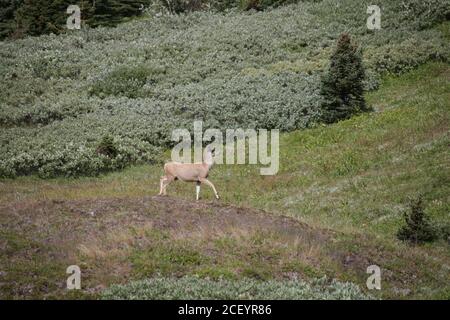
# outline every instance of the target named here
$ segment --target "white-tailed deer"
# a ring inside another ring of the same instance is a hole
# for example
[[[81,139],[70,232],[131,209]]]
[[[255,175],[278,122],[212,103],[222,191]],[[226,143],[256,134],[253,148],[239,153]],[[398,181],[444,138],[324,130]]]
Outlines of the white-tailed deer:
[[[188,182],[196,182],[196,200],[199,200],[200,186],[203,182],[204,183],[210,186],[214,192],[216,198],[219,199],[219,196],[212,182],[207,179],[210,170],[214,163],[214,151],[207,147],[205,151],[204,159],[202,163],[191,163],[169,162],[164,165],[164,169],[165,175],[161,177],[160,184],[160,191],[159,195],[166,195],[166,187],[172,182],[177,179]]]

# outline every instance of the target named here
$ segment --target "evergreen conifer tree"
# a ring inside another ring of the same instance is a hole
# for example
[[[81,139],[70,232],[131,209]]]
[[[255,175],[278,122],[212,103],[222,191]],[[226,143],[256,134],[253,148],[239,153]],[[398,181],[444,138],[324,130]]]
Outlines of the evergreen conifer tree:
[[[326,123],[331,123],[348,118],[355,114],[369,110],[366,105],[364,97],[364,87],[363,82],[365,75],[361,53],[357,46],[352,42],[350,36],[346,33],[342,33],[338,39],[336,48],[331,57],[330,65],[328,71],[322,79],[321,93],[323,100],[321,107],[321,119]]]
[[[43,34],[54,33],[58,33],[66,31],[66,23],[68,16],[67,11],[68,5],[79,5],[81,12],[81,18],[83,23],[93,27],[100,26],[114,26],[123,21],[125,18],[140,15],[142,6],[148,6],[153,0],[11,0],[0,0],[0,39],[13,36],[17,38],[29,35],[35,36]]]

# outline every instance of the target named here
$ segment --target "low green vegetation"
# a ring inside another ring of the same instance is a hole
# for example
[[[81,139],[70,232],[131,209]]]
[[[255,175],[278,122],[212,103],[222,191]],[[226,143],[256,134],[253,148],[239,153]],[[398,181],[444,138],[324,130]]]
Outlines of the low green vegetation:
[[[97,28],[80,32],[1,42],[0,58],[0,298],[112,298],[117,299],[206,298],[285,299],[450,298],[450,197],[450,157],[448,152],[450,121],[450,86],[448,1],[436,0],[399,2],[382,0],[382,31],[367,31],[364,19],[368,1],[306,1],[265,11],[196,12],[176,15],[147,15],[113,29]],[[194,203],[195,185],[175,182],[168,187],[169,197],[157,197],[163,161],[169,159],[170,135],[173,128],[188,127],[201,118],[207,128],[277,128],[283,131],[280,137],[280,171],[274,176],[259,176],[259,165],[216,165],[209,175],[222,197],[217,202],[208,188],[202,186],[202,200]],[[319,124],[321,100],[320,86],[338,37],[344,31],[362,46],[362,62],[366,69],[364,102],[374,112],[357,114],[330,125]],[[82,270],[82,291],[66,291],[66,267],[76,263]],[[382,290],[369,292],[366,287],[368,265],[380,265]],[[261,1],[243,1],[243,8],[261,9]],[[411,207],[408,199],[422,199]]]
[[[309,299],[325,299],[329,300],[356,299],[369,299],[357,286],[350,283],[342,283],[334,280],[328,282],[326,278],[316,280],[310,283],[301,280],[281,281],[268,280],[264,282],[252,279],[244,279],[236,281],[231,281],[223,279],[216,281],[194,277],[187,276],[178,279],[170,278],[158,277],[147,280],[139,281],[124,285],[116,285],[109,288],[102,293],[102,299],[229,299],[284,300],[300,299],[304,300]]]
[[[404,73],[428,61],[449,61],[448,24],[442,24],[450,9],[446,0],[409,1],[405,6],[401,2],[384,0],[378,3],[383,9],[382,31],[367,30],[365,20],[368,1],[348,0],[343,1],[325,0],[321,1],[305,1],[262,12],[196,12],[188,14],[154,16],[149,14],[140,19],[111,28],[98,28],[54,36],[50,35],[0,43],[0,177],[9,177],[34,174],[44,177],[93,175],[130,165],[160,162],[163,151],[172,145],[171,133],[174,128],[191,128],[194,120],[204,120],[204,128],[277,128],[285,132],[313,126],[319,116],[321,76],[326,69],[337,39],[342,32],[349,32],[353,40],[361,45],[363,61],[366,71],[365,89],[377,89],[380,76],[386,73]],[[116,158],[106,161],[96,150],[103,136],[111,136],[118,150]]]
[[[327,248],[315,248],[309,244],[301,244],[301,235],[284,235],[269,229],[265,231],[258,228],[254,229],[250,225],[247,231],[245,225],[242,229],[237,227],[226,230],[222,232],[212,231],[208,228],[203,231],[196,231],[195,236],[178,238],[174,235],[151,230],[145,237],[145,245],[130,252],[130,260],[133,267],[133,274],[136,279],[149,278],[159,275],[179,277],[185,275],[192,275],[217,280],[222,278],[232,280],[248,277],[265,281],[275,278],[285,278],[289,275],[295,275],[307,278],[332,274],[333,270],[338,270],[339,266],[329,259],[329,252]],[[316,260],[321,259],[320,265],[312,262],[303,261],[301,252],[309,250]],[[309,241],[314,242],[313,238]]]
[[[191,184],[176,182],[168,187],[169,197],[157,197],[162,169],[160,165],[135,166],[97,177],[43,179],[33,176],[2,180],[0,218],[3,232],[0,245],[5,248],[0,255],[3,287],[0,293],[9,298],[32,297],[71,298],[75,293],[64,290],[65,266],[77,263],[85,272],[81,292],[76,293],[76,298],[91,297],[126,298],[139,297],[164,297],[163,288],[171,295],[179,294],[178,289],[184,278],[195,279],[196,294],[205,294],[207,288],[249,281],[258,286],[270,280],[275,288],[282,283],[299,282],[297,289],[307,285],[315,289],[314,279],[325,277],[344,283],[351,283],[375,298],[393,298],[448,299],[450,278],[449,231],[449,173],[450,159],[448,154],[450,106],[450,65],[443,63],[430,63],[402,76],[386,76],[380,89],[366,95],[367,104],[376,110],[327,126],[322,126],[280,135],[280,170],[276,176],[259,176],[259,166],[243,165],[235,166],[217,165],[209,175],[223,198],[216,203],[212,191],[203,186],[201,202],[195,203],[195,187]],[[410,212],[408,199],[423,195],[423,212],[439,235],[434,242],[418,244],[397,240],[397,231],[405,225],[404,212]],[[380,266],[382,273],[382,291],[366,291],[367,267],[373,264]],[[154,292],[146,287],[153,281],[158,284]],[[302,297],[312,298],[308,288]],[[113,284],[119,284],[102,294],[103,290]],[[291,294],[281,289],[280,296]],[[262,209],[269,213],[264,214],[254,209]],[[170,279],[165,286],[161,279]]]
[[[38,2],[31,0],[1,0],[0,5],[0,39],[14,39],[51,33],[56,34],[67,32],[66,23],[68,17],[67,8],[71,5],[79,5],[83,27],[94,27],[105,26],[112,27],[131,19],[144,16],[145,12],[152,14],[183,14],[198,11],[206,11],[221,12],[229,10],[263,10],[306,0],[93,0],[42,0]]]

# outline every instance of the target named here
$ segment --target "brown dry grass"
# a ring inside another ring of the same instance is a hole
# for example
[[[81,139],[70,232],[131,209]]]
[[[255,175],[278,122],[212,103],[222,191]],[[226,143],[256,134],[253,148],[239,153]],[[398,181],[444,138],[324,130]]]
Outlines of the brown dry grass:
[[[389,266],[390,261],[401,262],[409,270],[404,274],[399,274],[386,267],[385,275],[393,287],[411,285],[411,280],[426,276],[421,268],[422,263],[430,264],[430,260],[411,251],[393,254],[391,250],[382,247],[383,243],[372,238],[355,235],[350,236],[329,230],[314,228],[289,217],[272,215],[260,210],[230,206],[212,202],[192,202],[175,198],[155,196],[142,198],[117,198],[93,200],[47,201],[36,202],[32,201],[11,203],[0,207],[0,221],[6,240],[1,241],[2,283],[2,298],[70,298],[75,294],[65,290],[65,267],[76,263],[82,270],[83,290],[76,294],[93,298],[100,290],[113,283],[123,283],[161,273],[176,276],[187,274],[197,274],[214,278],[219,276],[234,278],[250,276],[263,279],[270,278],[307,278],[325,276],[353,281],[363,286],[366,276],[365,269],[372,263]],[[421,261],[420,265],[408,265],[413,261]],[[435,275],[442,278],[446,275]]]

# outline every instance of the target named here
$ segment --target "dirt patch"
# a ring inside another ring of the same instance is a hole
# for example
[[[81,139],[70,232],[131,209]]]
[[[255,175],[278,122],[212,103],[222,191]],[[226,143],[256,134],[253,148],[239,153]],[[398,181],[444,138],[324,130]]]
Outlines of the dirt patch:
[[[167,197],[154,196],[136,199],[124,199],[120,198],[93,200],[53,201],[18,203],[0,207],[0,220],[4,229],[12,229],[31,232],[37,235],[46,234],[50,229],[57,232],[48,235],[45,239],[49,243],[57,243],[79,239],[84,239],[88,235],[102,232],[126,225],[130,226],[151,223],[155,228],[164,230],[194,231],[200,228],[213,230],[235,228],[247,229],[258,228],[288,235],[303,235],[316,241],[325,241],[333,234],[331,230],[316,229],[289,217],[273,215],[259,210],[238,207],[209,202],[192,202],[185,200]]]
[[[416,278],[425,277],[426,271],[420,266],[429,262],[427,257],[415,254],[411,251],[395,252],[382,246],[372,238],[362,235],[347,235],[330,230],[314,228],[293,218],[268,213],[264,211],[227,205],[216,202],[193,202],[176,198],[155,196],[139,198],[115,198],[55,201],[37,201],[19,202],[0,205],[0,298],[71,298],[78,297],[65,289],[67,265],[78,264],[83,270],[83,290],[75,294],[94,298],[99,291],[113,283],[125,283],[131,280],[149,277],[160,273],[171,276],[182,276],[186,274],[198,274],[205,277],[228,276],[232,278],[251,277],[260,279],[281,278],[305,278],[327,276],[364,284],[367,277],[366,268],[373,263],[384,267],[383,274],[385,281],[390,281],[394,290],[411,287]],[[403,273],[394,272],[399,268],[403,269]],[[445,274],[437,276],[448,278]]]
[[[65,267],[71,264],[79,264],[80,260],[87,261],[84,276],[90,281],[91,293],[113,281],[128,281],[131,273],[131,267],[127,254],[136,248],[145,249],[149,244],[148,235],[159,231],[169,235],[173,241],[200,238],[211,242],[218,237],[237,234],[245,237],[254,232],[261,232],[282,237],[280,241],[288,243],[301,241],[303,245],[319,247],[333,236],[332,231],[315,229],[292,218],[270,214],[263,211],[226,205],[216,202],[195,202],[169,197],[154,196],[141,198],[117,198],[58,201],[18,202],[0,206],[0,224],[2,235],[0,242],[1,253],[0,258],[0,280],[4,285],[0,287],[3,297],[43,297],[64,289]],[[205,245],[200,250],[212,259],[221,254],[216,248]],[[270,250],[264,259],[273,264]],[[40,278],[44,285],[33,284],[36,277]],[[48,273],[47,269],[56,269]],[[59,280],[52,279],[56,275]],[[30,269],[30,265],[37,267]]]

